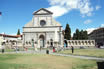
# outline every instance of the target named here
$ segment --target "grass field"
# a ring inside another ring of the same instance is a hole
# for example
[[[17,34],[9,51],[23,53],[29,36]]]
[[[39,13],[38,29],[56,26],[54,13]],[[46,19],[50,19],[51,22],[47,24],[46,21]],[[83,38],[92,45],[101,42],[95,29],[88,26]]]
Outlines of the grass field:
[[[14,52],[16,50],[12,49],[5,49],[5,52]],[[2,49],[0,49],[0,52],[2,52]]]
[[[4,49],[5,52],[16,52],[16,49]],[[23,49],[21,48],[19,48],[19,51],[23,51]],[[0,49],[0,52],[2,52],[2,49]]]
[[[96,62],[97,61],[87,60],[74,58],[66,57],[57,56],[49,55],[35,54],[0,54],[0,69],[97,69]]]
[[[104,49],[75,49],[74,52],[73,56],[74,55],[78,55],[91,56],[104,58]],[[66,54],[72,54],[72,51],[70,50],[67,50],[63,51],[59,52],[59,53]]]

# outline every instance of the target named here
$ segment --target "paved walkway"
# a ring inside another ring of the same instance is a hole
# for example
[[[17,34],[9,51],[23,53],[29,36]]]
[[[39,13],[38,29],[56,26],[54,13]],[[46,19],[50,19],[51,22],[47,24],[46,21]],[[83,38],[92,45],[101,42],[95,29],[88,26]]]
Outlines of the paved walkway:
[[[104,61],[104,58],[91,57],[87,56],[82,56],[72,55],[60,54],[56,53],[52,53],[52,55],[63,56],[72,57],[77,58],[86,59],[93,60]]]

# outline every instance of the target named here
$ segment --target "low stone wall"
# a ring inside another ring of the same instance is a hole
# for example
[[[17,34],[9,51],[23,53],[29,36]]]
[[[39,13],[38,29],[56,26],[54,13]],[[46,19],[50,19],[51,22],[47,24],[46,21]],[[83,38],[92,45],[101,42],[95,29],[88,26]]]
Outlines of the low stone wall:
[[[90,47],[88,48],[93,47],[95,47],[95,40],[66,40],[67,42],[67,46],[70,47],[70,46],[77,47]]]

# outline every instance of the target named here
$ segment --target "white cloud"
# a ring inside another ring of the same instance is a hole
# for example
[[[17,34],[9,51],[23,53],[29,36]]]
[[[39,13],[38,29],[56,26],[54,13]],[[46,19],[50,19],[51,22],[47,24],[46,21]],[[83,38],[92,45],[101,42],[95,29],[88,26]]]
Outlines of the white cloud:
[[[84,24],[88,24],[92,22],[93,21],[89,19],[85,21],[84,20]]]
[[[96,7],[96,10],[99,10],[101,8],[98,4]]]
[[[87,34],[89,34],[94,30],[97,28],[89,28],[85,30],[89,33]]]
[[[0,33],[3,34],[5,34],[5,32]]]
[[[104,24],[101,24],[101,27],[104,27]]]
[[[91,5],[90,0],[48,0],[51,6],[52,7],[48,7],[48,8],[51,12],[52,10],[54,14],[54,18],[55,17],[61,16],[69,12],[74,9],[79,10],[83,17],[84,16],[91,16],[93,11],[93,7]]]
[[[53,6],[47,9],[54,13],[53,16],[56,17],[60,16],[68,12],[66,8],[58,6]]]

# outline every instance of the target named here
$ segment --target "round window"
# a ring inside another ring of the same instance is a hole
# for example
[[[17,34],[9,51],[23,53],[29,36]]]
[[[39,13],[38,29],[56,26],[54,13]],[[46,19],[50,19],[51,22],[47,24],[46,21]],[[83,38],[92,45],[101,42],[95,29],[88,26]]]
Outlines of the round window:
[[[43,20],[41,20],[40,23],[41,26],[43,26],[47,23]]]

